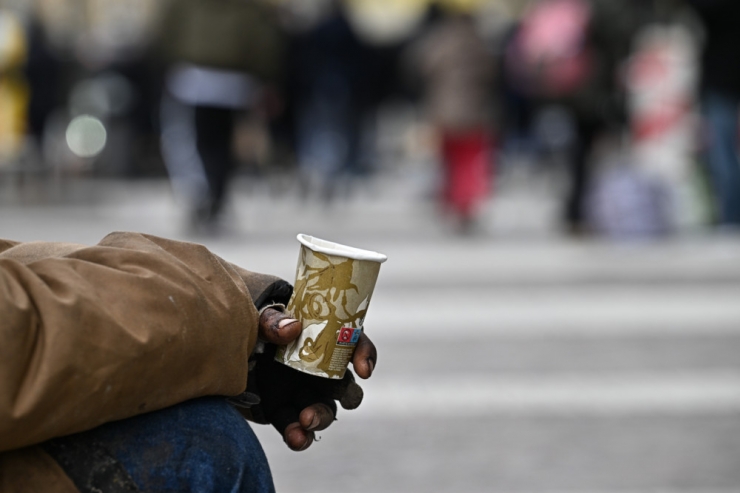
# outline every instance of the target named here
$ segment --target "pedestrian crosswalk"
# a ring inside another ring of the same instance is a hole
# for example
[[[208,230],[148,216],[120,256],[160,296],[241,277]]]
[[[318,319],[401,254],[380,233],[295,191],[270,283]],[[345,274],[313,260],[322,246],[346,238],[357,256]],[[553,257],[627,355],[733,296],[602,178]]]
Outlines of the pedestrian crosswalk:
[[[297,233],[303,232],[387,254],[366,321],[366,330],[378,347],[379,357],[374,377],[364,383],[365,403],[355,412],[340,411],[337,422],[306,453],[291,453],[270,427],[255,427],[273,468],[277,490],[286,493],[350,492],[429,493],[740,493],[740,264],[740,238],[729,235],[676,238],[656,243],[614,244],[546,236],[537,239],[501,237],[491,234],[465,239],[447,236],[423,205],[398,195],[366,206],[355,201],[326,215],[319,206],[257,193],[236,200],[241,232],[214,238],[191,238],[183,235],[165,183],[134,186],[101,186],[99,205],[7,207],[0,216],[0,227],[5,238],[95,242],[111,230],[134,230],[202,242],[224,258],[252,270],[292,279],[298,254]]]
[[[365,327],[381,352],[374,378],[364,384],[367,399],[358,411],[346,414],[305,457],[289,457],[263,433],[268,452],[278,458],[277,483],[288,492],[307,491],[293,473],[311,478],[309,491],[370,491],[587,493],[723,493],[740,490],[733,447],[740,444],[740,264],[740,244],[720,240],[631,246],[557,241],[517,247],[493,240],[464,243],[452,238],[431,246],[422,241],[380,238],[378,249],[388,254]],[[349,457],[361,464],[351,477],[324,478],[325,462]]]

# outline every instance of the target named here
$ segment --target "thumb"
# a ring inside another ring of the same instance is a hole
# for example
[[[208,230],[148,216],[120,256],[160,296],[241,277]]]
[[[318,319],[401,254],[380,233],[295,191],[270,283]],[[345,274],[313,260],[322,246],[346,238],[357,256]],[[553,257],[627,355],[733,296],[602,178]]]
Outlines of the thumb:
[[[289,343],[296,339],[300,334],[302,330],[302,325],[300,321],[274,308],[267,308],[260,314],[259,325],[259,335],[262,340],[278,345],[284,345]]]

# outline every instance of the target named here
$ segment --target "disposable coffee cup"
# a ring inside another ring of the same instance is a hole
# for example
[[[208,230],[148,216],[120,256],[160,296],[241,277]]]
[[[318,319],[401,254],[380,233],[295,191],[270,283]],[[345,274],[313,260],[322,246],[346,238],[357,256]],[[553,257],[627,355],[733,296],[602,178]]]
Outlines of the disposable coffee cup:
[[[385,255],[319,239],[305,234],[299,234],[297,238],[301,245],[293,293],[286,310],[303,323],[303,330],[300,336],[290,344],[279,348],[276,354],[276,360],[299,371],[326,378],[339,379],[343,377],[364,328],[364,322],[377,279],[381,263],[388,259]]]

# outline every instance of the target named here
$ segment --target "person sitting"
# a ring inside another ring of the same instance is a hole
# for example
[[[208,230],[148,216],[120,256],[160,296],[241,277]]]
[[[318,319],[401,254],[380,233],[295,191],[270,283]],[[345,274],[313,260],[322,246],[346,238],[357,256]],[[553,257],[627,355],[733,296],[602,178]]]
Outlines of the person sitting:
[[[292,294],[292,285],[276,277],[252,272],[225,261],[201,245],[136,233],[111,233],[94,246],[40,242],[22,243],[0,239],[0,432],[0,491],[88,492],[149,491],[200,491],[269,492],[275,490],[265,454],[245,418],[275,426],[291,450],[304,450],[312,444],[315,432],[326,428],[335,420],[338,400],[347,410],[358,406],[363,394],[349,370],[343,380],[330,380],[303,374],[273,361],[275,348],[297,338],[303,327],[282,309]],[[352,359],[355,372],[363,379],[372,376],[378,351],[364,333]]]

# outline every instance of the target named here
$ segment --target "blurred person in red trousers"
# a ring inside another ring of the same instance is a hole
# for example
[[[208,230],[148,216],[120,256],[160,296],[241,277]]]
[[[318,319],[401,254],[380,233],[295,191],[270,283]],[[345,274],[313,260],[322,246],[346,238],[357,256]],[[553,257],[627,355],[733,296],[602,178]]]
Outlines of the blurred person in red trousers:
[[[485,42],[477,32],[473,17],[468,14],[451,10],[435,9],[430,16],[429,26],[409,49],[408,59],[412,72],[421,79],[426,116],[438,132],[443,169],[442,203],[446,211],[454,215],[461,232],[469,232],[474,226],[477,215],[492,186],[492,152],[493,142],[491,120],[491,107],[495,69],[493,56],[488,50]]]

